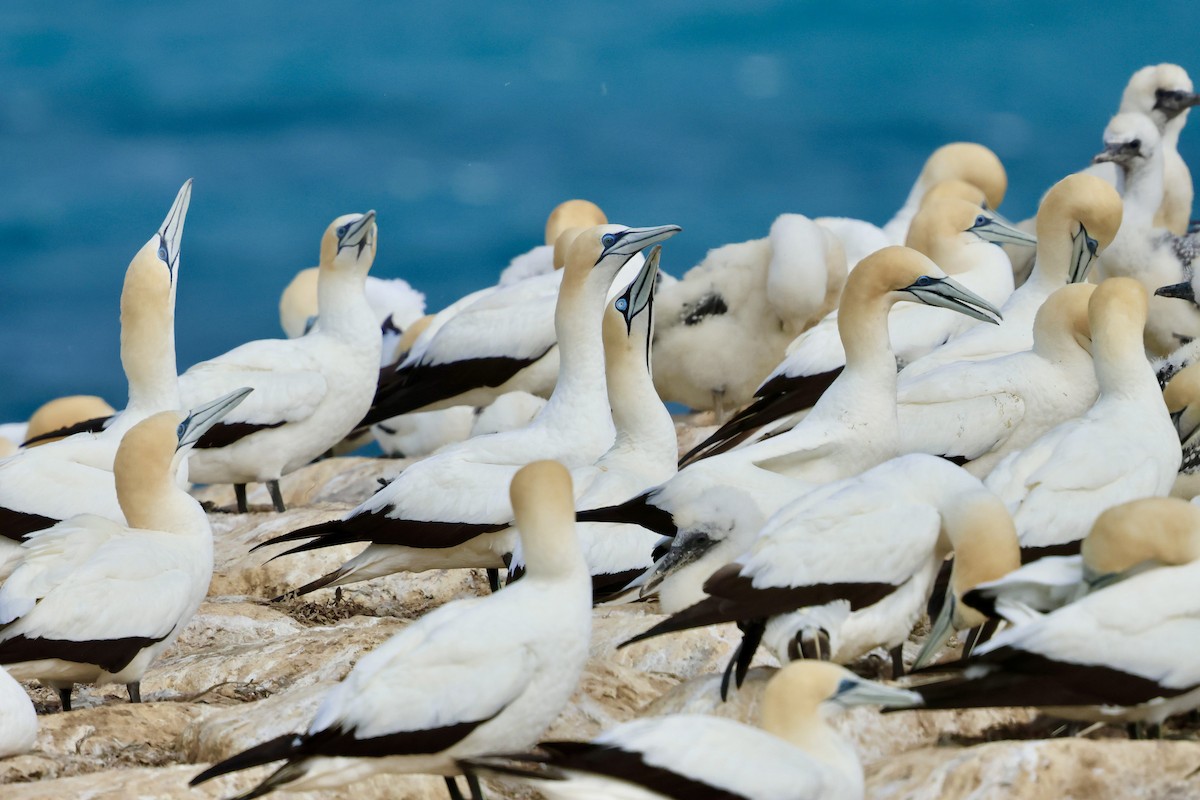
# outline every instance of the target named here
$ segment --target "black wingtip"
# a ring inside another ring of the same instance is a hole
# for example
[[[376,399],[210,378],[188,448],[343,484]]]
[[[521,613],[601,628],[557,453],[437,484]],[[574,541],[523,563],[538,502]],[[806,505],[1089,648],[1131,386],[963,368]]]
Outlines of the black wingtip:
[[[294,753],[303,740],[300,735],[289,733],[252,747],[218,763],[198,774],[189,781],[189,786],[195,786],[222,775],[288,758]]]
[[[249,549],[252,553],[269,546],[306,539],[312,539],[337,530],[337,523],[342,520],[332,520],[299,528],[271,538],[257,544]],[[290,550],[272,558],[277,558],[299,550]]]

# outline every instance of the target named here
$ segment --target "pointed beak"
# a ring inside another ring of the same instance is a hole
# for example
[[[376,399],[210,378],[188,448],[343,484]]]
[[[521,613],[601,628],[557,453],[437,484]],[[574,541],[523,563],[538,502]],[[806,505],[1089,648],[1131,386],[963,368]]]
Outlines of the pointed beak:
[[[919,301],[928,305],[946,308],[982,321],[995,324],[1002,318],[1000,311],[985,300],[948,278],[939,278],[924,276],[916,282],[903,290],[909,292]]]
[[[166,217],[158,230],[159,242],[159,257],[163,259],[173,274],[178,264],[184,225],[192,191],[193,179],[188,179],[180,189]]]
[[[929,665],[945,646],[955,631],[952,623],[955,606],[957,601],[952,588],[948,586],[946,598],[938,617],[934,622],[927,638],[917,656],[912,668],[914,671]]]
[[[1005,220],[993,214],[980,214],[968,231],[974,233],[986,241],[997,244],[1008,244],[1032,246],[1036,246],[1037,241],[1036,236],[1021,230]]]
[[[208,404],[192,409],[188,416],[180,426],[178,436],[179,440],[178,449],[194,444],[211,428],[253,391],[251,387],[244,387],[221,397]]]
[[[1097,257],[1099,246],[1097,241],[1088,235],[1086,228],[1081,223],[1079,231],[1073,236],[1074,247],[1072,261],[1069,272],[1069,283],[1082,283],[1086,278],[1092,264]]]
[[[339,242],[339,249],[346,247],[358,246],[364,244],[375,221],[376,214],[375,210],[368,210],[361,218],[350,224]]]
[[[666,579],[675,573],[700,559],[716,545],[717,541],[702,532],[691,534],[680,534],[675,540],[670,548],[654,565],[641,585],[639,596],[644,598],[650,594]]]
[[[1171,119],[1177,116],[1186,109],[1200,104],[1200,94],[1186,91],[1171,91],[1161,90],[1156,93],[1156,102],[1154,108],[1163,111],[1167,118]]]
[[[1121,145],[1113,144],[1111,145],[1106,145],[1103,151],[1093,156],[1092,163],[1096,164],[1108,162],[1120,163],[1121,159]]]
[[[1164,286],[1156,289],[1154,294],[1158,296],[1172,298],[1184,299],[1196,303],[1195,293],[1191,281],[1186,281],[1180,283]]]
[[[615,306],[622,314],[627,326],[627,331],[631,330],[633,319],[652,305],[661,250],[661,246],[655,245],[638,274],[622,295],[615,301]]]
[[[601,257],[615,254],[620,255],[631,256],[652,245],[660,243],[670,238],[683,229],[675,224],[655,227],[627,229],[613,245],[602,253]]]
[[[923,698],[916,692],[889,686],[864,679],[858,679],[850,686],[838,692],[834,699],[843,706],[870,705],[898,708],[906,708],[923,705]]]

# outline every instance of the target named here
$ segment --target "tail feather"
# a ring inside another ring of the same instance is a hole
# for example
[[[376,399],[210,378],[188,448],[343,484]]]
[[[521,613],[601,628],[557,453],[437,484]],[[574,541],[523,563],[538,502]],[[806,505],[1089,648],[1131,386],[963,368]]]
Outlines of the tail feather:
[[[671,513],[648,502],[651,493],[647,492],[616,505],[576,512],[577,522],[606,522],[638,525],[663,536],[672,537],[679,531]]]
[[[272,598],[271,602],[282,602],[291,598],[306,595],[310,593],[329,586],[346,574],[341,567],[308,583],[296,589],[286,592],[279,596]]]
[[[643,632],[621,643],[617,649],[651,638],[666,634],[719,623],[737,621],[737,617],[729,617],[724,610],[725,601],[721,598],[710,596],[676,613]]]
[[[255,552],[263,548],[274,545],[289,542],[315,538],[338,530],[337,524],[341,520],[332,520],[302,527],[271,538],[255,545],[249,551]],[[279,555],[285,555],[293,551]]]
[[[290,758],[296,753],[303,743],[304,737],[298,734],[289,733],[252,747],[218,763],[197,775],[189,782],[189,786],[195,786],[222,775]],[[255,795],[243,795],[249,797]]]

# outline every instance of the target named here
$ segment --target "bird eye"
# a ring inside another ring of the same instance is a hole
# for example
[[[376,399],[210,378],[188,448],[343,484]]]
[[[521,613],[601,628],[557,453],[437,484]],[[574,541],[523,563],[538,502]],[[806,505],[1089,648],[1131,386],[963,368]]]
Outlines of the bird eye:
[[[840,695],[856,688],[856,682],[849,679],[842,679],[839,683],[835,691],[835,695]]]
[[[165,263],[169,263],[169,255],[167,250],[165,246],[160,245],[157,252],[157,257]]]
[[[931,285],[934,281],[931,277],[927,276],[922,276],[917,279],[914,285],[922,287]]]
[[[1126,145],[1129,149],[1135,150],[1139,150],[1141,145],[1140,139],[1134,139]]]
[[[1085,234],[1085,239],[1086,245],[1091,254],[1094,256],[1096,255],[1098,248],[1098,241],[1091,237]]]
[[[177,428],[177,438],[182,439],[186,433],[187,427],[187,420],[181,422]]]
[[[985,215],[980,215],[975,218],[974,225],[976,227],[982,227],[988,223],[988,219]]]
[[[627,298],[623,297],[617,299],[615,303],[615,308],[621,312],[625,312],[628,308],[629,304]]]
[[[340,226],[337,230],[336,234],[340,240],[347,232],[349,228],[348,224]]]
[[[616,243],[617,239],[616,235],[612,233],[605,233],[601,238],[602,243],[606,248],[611,247]]]

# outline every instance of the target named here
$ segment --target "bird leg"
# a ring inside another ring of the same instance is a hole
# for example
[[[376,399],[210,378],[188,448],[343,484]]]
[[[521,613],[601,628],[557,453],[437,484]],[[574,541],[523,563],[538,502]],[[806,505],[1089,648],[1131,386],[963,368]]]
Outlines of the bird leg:
[[[126,685],[129,697],[131,703],[141,703],[142,701],[140,693],[140,682],[135,681],[127,684]]]
[[[58,691],[62,711],[67,712],[71,711],[71,697],[73,689],[73,685],[65,688],[59,688]]]
[[[1137,740],[1146,739],[1161,739],[1162,735],[1161,724],[1155,723],[1135,722],[1127,724],[1126,728],[1129,738]]]
[[[234,484],[234,488],[236,500],[237,512],[240,513],[248,513],[248,508],[245,484]]]
[[[897,679],[905,674],[905,670],[903,658],[903,644],[899,644],[890,650],[891,664],[892,668],[891,677],[892,681]]]
[[[265,482],[273,503],[275,511],[281,513],[285,512],[286,508],[284,503],[279,485],[278,480],[274,480]]]
[[[494,593],[500,590],[499,572],[498,568],[488,568],[486,571],[488,581],[490,589]]]
[[[712,392],[713,406],[715,421],[718,426],[722,425],[728,420],[728,413],[724,404],[724,390],[715,390]]]
[[[445,776],[444,780],[445,780],[451,800],[464,800],[463,796],[453,776]]]
[[[474,773],[467,773],[465,776],[472,796],[472,800],[485,800],[478,778]]]

